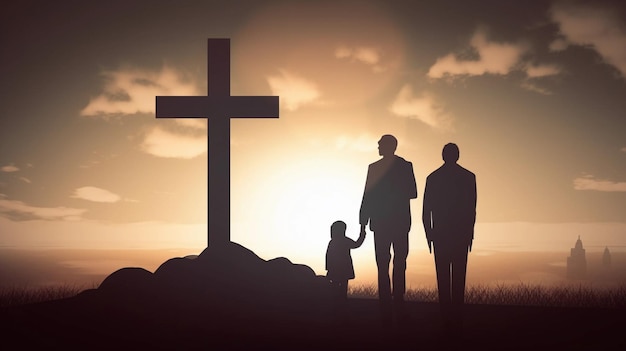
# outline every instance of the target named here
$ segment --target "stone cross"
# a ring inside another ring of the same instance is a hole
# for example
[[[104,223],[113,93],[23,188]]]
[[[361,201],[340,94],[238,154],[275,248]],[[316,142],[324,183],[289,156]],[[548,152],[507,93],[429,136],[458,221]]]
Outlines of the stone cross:
[[[208,96],[156,96],[156,118],[208,118],[208,245],[220,246],[230,242],[230,118],[252,117],[257,118],[278,118],[279,110],[279,96],[230,96],[230,39],[208,39]]]

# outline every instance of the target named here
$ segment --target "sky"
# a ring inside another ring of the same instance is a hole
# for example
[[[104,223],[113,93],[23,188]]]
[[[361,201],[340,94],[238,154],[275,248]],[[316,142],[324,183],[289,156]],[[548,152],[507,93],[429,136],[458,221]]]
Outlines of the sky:
[[[3,6],[0,24],[0,250],[60,250],[107,250],[118,255],[126,250],[155,250],[153,261],[164,260],[168,249],[183,249],[195,255],[207,245],[207,124],[203,119],[155,119],[155,96],[207,94],[207,38],[231,38],[231,95],[277,95],[280,99],[280,119],[237,119],[231,121],[231,238],[264,258],[284,256],[324,274],[323,260],[332,221],[343,220],[348,224],[348,237],[358,237],[358,213],[368,165],[379,158],[376,147],[381,134],[393,134],[399,141],[397,154],[413,163],[419,198],[412,201],[413,224],[410,236],[409,270],[430,260],[421,223],[421,197],[427,175],[441,165],[441,148],[450,141],[460,146],[460,164],[477,175],[478,197],[474,256],[537,252],[561,252],[556,266],[562,267],[579,234],[589,253],[626,251],[626,35],[626,6],[619,1],[277,1],[112,1],[97,3],[28,1]],[[357,276],[369,277],[375,265],[371,232],[362,248],[353,251]],[[111,272],[129,261],[108,260],[99,273]],[[478,281],[487,270],[472,270],[472,254],[467,276]]]

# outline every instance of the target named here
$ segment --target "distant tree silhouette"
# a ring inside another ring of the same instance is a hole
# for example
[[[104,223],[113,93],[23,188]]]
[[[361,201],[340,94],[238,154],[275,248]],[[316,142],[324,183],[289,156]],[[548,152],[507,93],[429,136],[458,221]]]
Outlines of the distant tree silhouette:
[[[375,253],[378,272],[378,285],[379,299],[383,323],[390,323],[392,319],[392,298],[396,311],[401,311],[404,303],[406,261],[408,254],[408,234],[411,226],[410,199],[417,198],[417,190],[412,163],[396,155],[397,139],[391,135],[383,135],[378,143],[378,148],[381,159],[369,165],[360,211],[361,232],[364,233],[367,223],[374,234]],[[393,269],[392,274],[393,292],[389,275],[390,251],[393,246]]]
[[[471,172],[457,164],[459,156],[459,150],[456,144],[450,143],[444,146],[442,154],[445,163],[427,177],[424,194],[422,219],[429,248],[434,244],[434,251],[439,301],[446,330],[459,331],[462,325],[462,315],[465,291],[466,273],[468,253],[472,248],[476,215],[476,206],[477,196],[475,175]]]

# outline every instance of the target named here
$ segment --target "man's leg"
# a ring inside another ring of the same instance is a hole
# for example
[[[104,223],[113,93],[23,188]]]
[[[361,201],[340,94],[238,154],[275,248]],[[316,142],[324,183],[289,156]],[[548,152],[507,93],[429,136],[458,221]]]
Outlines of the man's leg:
[[[398,232],[394,234],[392,245],[393,245],[393,259],[392,280],[393,284],[392,289],[394,314],[398,323],[403,323],[407,322],[408,316],[404,304],[404,297],[406,290],[406,262],[409,250],[408,233]]]
[[[391,242],[389,239],[389,235],[375,232],[374,237],[376,260],[378,271],[378,282],[379,300],[391,300],[391,287],[389,275],[389,266],[391,258],[390,250]]]
[[[389,275],[389,265],[391,257],[390,251],[391,245],[390,236],[386,233],[374,232],[374,239],[376,260],[378,271],[378,288],[379,300],[381,312],[381,316],[383,323],[387,324],[391,322],[392,315],[391,306],[391,287]]]
[[[406,262],[409,250],[408,233],[394,233],[393,252],[394,250],[392,279],[393,279],[393,299],[403,300],[406,288],[405,278],[406,266]]]
[[[466,275],[467,267],[468,251],[467,247],[458,247],[452,259],[452,302],[456,304],[463,304],[464,302]]]
[[[450,310],[452,301],[451,294],[451,266],[449,248],[441,244],[434,243],[434,251],[436,271],[438,291],[439,303],[444,324],[449,324],[450,320]]]
[[[468,253],[468,248],[465,246],[460,246],[456,248],[452,258],[452,278],[451,297],[453,318],[458,327],[461,327],[463,318],[463,310],[465,290],[467,265]]]

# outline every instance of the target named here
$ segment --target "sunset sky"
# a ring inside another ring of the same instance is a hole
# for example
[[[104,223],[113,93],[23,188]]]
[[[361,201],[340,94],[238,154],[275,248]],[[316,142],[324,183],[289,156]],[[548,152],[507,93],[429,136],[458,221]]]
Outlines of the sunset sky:
[[[425,176],[441,165],[441,148],[450,141],[460,146],[460,164],[476,173],[478,193],[476,238],[467,276],[479,282],[482,271],[472,269],[472,259],[504,253],[561,252],[550,264],[561,268],[580,234],[588,253],[626,251],[626,6],[618,1],[265,1],[191,1],[21,2],[2,9],[0,21],[0,250],[105,249],[118,254],[127,249],[181,249],[197,255],[207,244],[207,148],[205,119],[155,119],[155,95],[206,95],[207,38],[231,38],[231,95],[280,95],[280,119],[233,119],[231,138],[231,238],[266,259],[281,256],[310,266],[319,274],[325,274],[323,261],[332,221],[345,220],[350,238],[358,237],[358,214],[368,164],[378,159],[377,142],[382,134],[394,134],[399,140],[397,154],[413,162],[419,198],[412,201],[413,222],[408,277],[419,269],[434,275],[420,219]],[[357,277],[370,277],[375,263],[371,232],[363,247],[353,252]],[[98,263],[104,274],[134,262],[129,258]],[[76,259],[74,265],[88,264]]]

